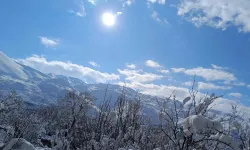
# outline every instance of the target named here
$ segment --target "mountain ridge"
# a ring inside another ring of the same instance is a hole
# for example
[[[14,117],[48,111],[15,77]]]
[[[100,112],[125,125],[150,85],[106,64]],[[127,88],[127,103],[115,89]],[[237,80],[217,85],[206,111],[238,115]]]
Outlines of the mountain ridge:
[[[0,52],[0,62],[5,65],[0,65],[0,92],[9,92],[14,90],[24,98],[24,101],[37,105],[44,104],[51,104],[56,103],[57,100],[65,95],[68,90],[74,90],[80,92],[88,92],[94,96],[97,100],[97,104],[99,104],[107,91],[106,95],[111,98],[111,102],[114,103],[118,97],[123,91],[123,87],[119,85],[98,83],[96,84],[88,84],[81,80],[77,78],[60,75],[55,75],[51,73],[45,74],[35,69],[16,62],[4,54],[5,53]],[[135,97],[136,95],[140,96],[143,101],[145,105],[151,105],[155,110],[156,104],[156,100],[154,104],[151,99],[155,99],[164,100],[161,98],[149,95],[142,94],[130,88],[126,88],[125,90],[131,99]],[[20,77],[15,71],[22,72]]]
[[[88,84],[80,79],[72,77],[68,77],[63,75],[56,75],[51,73],[47,74],[40,72],[35,69],[16,62],[1,52],[0,53],[0,93],[8,93],[15,90],[17,94],[21,96],[25,102],[31,106],[35,106],[56,104],[58,99],[63,98],[67,92],[73,90],[77,92],[87,92],[96,98],[95,105],[99,106],[106,95],[106,98],[110,98],[110,104],[114,105],[118,97],[124,92],[127,98],[132,99],[136,98],[140,98],[143,109],[143,113],[152,118],[156,123],[158,114],[160,110],[159,104],[163,104],[164,99],[160,97],[143,94],[138,92],[131,88],[125,88],[119,85],[113,84],[95,83],[97,84]],[[167,108],[175,107],[173,101],[168,104]],[[182,103],[180,101],[176,101],[177,107],[181,107]],[[221,111],[216,111],[216,114],[224,113]],[[18,76],[20,72],[23,73]],[[18,70],[18,73],[14,72]]]

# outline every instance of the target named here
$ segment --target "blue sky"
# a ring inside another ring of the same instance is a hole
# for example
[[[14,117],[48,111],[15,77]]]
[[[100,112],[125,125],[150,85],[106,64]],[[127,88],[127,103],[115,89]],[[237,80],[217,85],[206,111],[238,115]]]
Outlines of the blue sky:
[[[21,63],[28,65],[46,73],[51,72],[80,78],[89,83],[98,82],[121,83],[125,81],[127,85],[144,93],[162,96],[169,94],[171,90],[176,89],[180,90],[179,99],[185,97],[189,88],[189,83],[196,74],[197,86],[202,93],[211,92],[224,95],[225,100],[239,101],[248,107],[249,101],[250,81],[249,77],[250,51],[250,11],[250,2],[246,0],[223,0],[219,2],[214,0],[209,1],[203,0],[198,1],[186,0],[82,0],[43,0],[39,1],[29,0],[16,1],[8,0],[2,0],[0,7],[0,50],[10,57],[15,59]],[[115,17],[116,21],[114,26],[110,27],[104,25],[101,18],[104,12],[111,12]]]

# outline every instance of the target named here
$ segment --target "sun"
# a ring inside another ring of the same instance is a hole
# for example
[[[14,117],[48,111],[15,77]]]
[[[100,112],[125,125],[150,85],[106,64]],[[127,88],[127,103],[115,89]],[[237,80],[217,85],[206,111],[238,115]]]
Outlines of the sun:
[[[102,18],[102,22],[103,20],[104,25],[109,26],[114,26],[116,21],[116,16],[113,14],[108,12],[104,12],[106,13],[103,13]]]

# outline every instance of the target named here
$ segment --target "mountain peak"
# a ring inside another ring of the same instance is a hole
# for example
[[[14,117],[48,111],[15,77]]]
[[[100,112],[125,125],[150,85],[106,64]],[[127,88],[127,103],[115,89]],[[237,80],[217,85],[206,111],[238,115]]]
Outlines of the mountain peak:
[[[23,67],[7,56],[2,52],[0,50],[0,74],[3,75],[9,76],[20,79],[24,79],[24,80],[28,79],[28,77],[24,71],[23,72]]]

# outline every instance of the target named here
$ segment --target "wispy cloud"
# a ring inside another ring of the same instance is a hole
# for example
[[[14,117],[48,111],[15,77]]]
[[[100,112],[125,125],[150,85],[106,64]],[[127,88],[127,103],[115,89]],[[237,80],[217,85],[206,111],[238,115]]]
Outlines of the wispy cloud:
[[[225,67],[223,67],[212,64],[210,65],[215,69],[221,70],[225,70],[229,68]]]
[[[134,64],[127,64],[126,67],[131,69],[135,69],[136,67],[136,65]]]
[[[146,66],[153,68],[161,68],[162,67],[159,63],[152,60],[148,60],[145,62]]]
[[[74,9],[72,9],[68,10],[69,13],[74,14],[79,17],[85,17],[86,16],[86,12],[84,4],[84,1],[82,0],[80,0],[78,4],[77,2],[77,7]]]
[[[235,82],[234,85],[237,86],[245,86],[245,83],[243,82]]]
[[[161,5],[165,4],[165,0],[146,0],[151,3],[154,3],[163,4]]]
[[[161,23],[169,25],[170,24],[166,18],[161,17],[161,16],[157,11],[157,9],[155,9],[154,5],[157,4],[163,5],[167,3],[166,2],[165,0],[146,0],[146,2],[147,8],[151,10],[151,17],[158,22]]]
[[[83,66],[69,62],[57,61],[49,61],[44,57],[43,57],[35,55],[34,56],[26,58],[27,59],[17,59],[16,61],[22,64],[29,66],[38,70],[45,73],[53,73],[53,74],[69,76],[78,78],[83,80],[86,81],[86,80],[94,82],[100,82],[102,83],[110,81],[118,80],[120,79],[119,75],[113,73],[109,74],[109,73],[102,72]]]
[[[240,93],[230,93],[227,95],[232,96],[236,98],[241,98],[242,96],[242,94]]]
[[[116,15],[116,17],[122,15],[124,13],[120,12],[117,12]]]
[[[161,22],[161,19],[159,17],[157,12],[155,11],[153,11],[151,16],[152,16],[153,19],[157,21]]]
[[[167,19],[164,19],[164,23],[168,25],[170,24]]]
[[[89,61],[89,64],[95,67],[100,67],[100,65],[93,61]]]
[[[133,0],[126,0],[123,4],[122,6],[125,7],[127,6],[131,6],[133,4]]]
[[[170,24],[166,18],[160,18],[160,17],[157,11],[156,11],[152,9],[153,10],[151,16],[153,19],[160,23],[168,25]]]
[[[192,81],[188,81],[183,83],[184,86],[189,86],[187,87],[192,86],[193,86],[193,82]]]
[[[47,47],[54,47],[58,45],[59,44],[59,40],[57,39],[52,39],[47,37],[39,36],[39,37],[41,44],[42,44]]]
[[[227,81],[229,80],[225,81],[224,80],[223,84],[228,85],[240,87],[238,86],[245,86],[246,84],[247,83],[236,81]]]
[[[164,74],[168,74],[169,72],[170,71],[165,69],[161,69],[157,71],[160,72]]]

